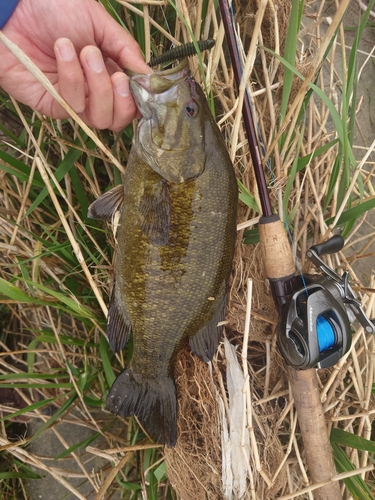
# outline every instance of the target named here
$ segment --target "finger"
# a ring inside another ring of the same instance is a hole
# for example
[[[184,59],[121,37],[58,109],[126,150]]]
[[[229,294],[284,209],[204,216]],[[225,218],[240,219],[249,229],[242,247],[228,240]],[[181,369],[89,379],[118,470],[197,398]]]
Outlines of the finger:
[[[134,118],[137,112],[137,108],[130,92],[129,83],[129,78],[124,73],[118,72],[113,74],[111,78],[113,86],[114,103],[113,104],[114,109],[112,126],[108,127],[115,132],[119,132],[129,124]]]
[[[111,79],[105,66],[101,51],[96,47],[92,46],[88,46],[81,50],[80,59],[85,74],[88,91],[88,97],[86,100],[86,106],[84,116],[93,127],[100,129],[104,129],[111,126],[113,119],[113,92]]]
[[[110,49],[111,51],[110,55],[112,59],[116,61],[119,66],[123,69],[129,69],[133,72],[147,74],[152,72],[152,70],[144,61],[142,53],[138,44],[131,36],[126,33],[126,38],[122,32],[122,37],[119,39],[114,39],[109,46],[110,40],[106,40],[102,50],[108,53],[107,50]]]
[[[69,39],[65,38],[60,38],[55,43],[54,47],[58,73],[58,89],[60,94],[72,108],[77,113],[82,113],[85,109],[85,83],[83,71],[79,60],[73,45]]]
[[[111,59],[109,58],[105,58],[104,62],[108,73],[111,77],[115,72],[121,72],[121,68]]]
[[[138,44],[133,37],[129,34],[116,22],[112,18],[100,3],[96,3],[95,7],[102,12],[98,16],[101,22],[94,24],[96,42],[102,51],[104,53],[113,60],[123,69],[129,69],[136,73],[151,73],[152,71],[149,66],[145,63],[142,53]]]

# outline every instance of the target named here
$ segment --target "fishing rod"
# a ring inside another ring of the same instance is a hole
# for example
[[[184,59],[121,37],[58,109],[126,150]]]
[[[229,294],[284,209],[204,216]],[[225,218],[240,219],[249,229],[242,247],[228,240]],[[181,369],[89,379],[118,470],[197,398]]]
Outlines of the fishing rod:
[[[306,255],[322,274],[309,277],[296,276],[293,253],[283,223],[278,215],[273,212],[259,150],[249,99],[245,92],[242,113],[261,203],[262,213],[259,224],[260,242],[266,270],[266,274],[270,284],[275,305],[281,317],[278,327],[278,346],[288,366],[288,374],[293,396],[306,455],[307,464],[313,483],[326,482],[336,475],[336,471],[323,410],[315,368],[324,368],[332,366],[349,350],[351,343],[351,332],[350,323],[357,319],[368,333],[375,333],[374,325],[366,316],[359,301],[358,302],[348,282],[348,274],[338,275],[322,261],[321,256],[341,250],[344,244],[343,238],[337,235],[322,244],[311,247]],[[236,82],[239,89],[242,78],[242,70],[232,18],[227,0],[218,0]],[[318,500],[337,500],[342,499],[338,480],[316,489],[314,497]]]

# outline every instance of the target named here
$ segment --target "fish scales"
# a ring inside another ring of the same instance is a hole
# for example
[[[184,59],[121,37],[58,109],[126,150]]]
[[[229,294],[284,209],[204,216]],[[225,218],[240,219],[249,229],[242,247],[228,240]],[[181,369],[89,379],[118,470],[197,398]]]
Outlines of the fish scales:
[[[211,114],[203,92],[182,65],[163,85],[170,88],[158,94],[145,76],[133,76],[133,94],[143,116],[135,137],[127,166],[122,194],[116,189],[117,198],[123,196],[118,237],[118,246],[115,283],[109,309],[108,334],[112,349],[119,350],[124,347],[131,328],[133,333],[133,355],[130,363],[114,382],[107,399],[107,407],[113,412],[122,416],[137,415],[153,439],[173,447],[177,438],[177,406],[173,375],[175,356],[184,341],[189,340],[193,352],[205,361],[210,361],[220,340],[221,330],[216,324],[225,318],[227,285],[231,269],[236,233],[237,185],[232,166],[221,134]],[[91,217],[108,218],[112,213],[107,213],[99,198],[90,208]],[[159,105],[156,120],[148,108]],[[154,104],[166,94],[165,102]],[[154,160],[159,155],[161,160]]]
[[[173,355],[185,336],[192,336],[207,323],[214,311],[223,283],[230,271],[230,259],[218,265],[225,255],[230,255],[231,238],[217,236],[228,233],[234,228],[229,228],[226,214],[229,208],[230,201],[215,195],[215,190],[209,187],[209,181],[218,183],[214,177],[216,169],[206,168],[205,173],[195,180],[182,184],[168,185],[171,203],[171,219],[168,245],[154,246],[138,226],[131,238],[127,236],[128,227],[137,226],[140,192],[142,188],[142,178],[159,177],[147,165],[134,161],[129,164],[125,186],[125,194],[118,238],[121,246],[121,253],[118,257],[116,275],[122,277],[118,285],[134,330],[137,334],[132,363],[133,369],[155,376],[162,374],[166,376],[172,374]],[[161,352],[164,359],[158,360]]]

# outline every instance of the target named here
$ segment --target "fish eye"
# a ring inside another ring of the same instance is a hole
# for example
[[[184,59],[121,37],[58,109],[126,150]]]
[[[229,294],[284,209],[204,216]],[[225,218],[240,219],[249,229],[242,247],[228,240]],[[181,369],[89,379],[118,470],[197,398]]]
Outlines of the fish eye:
[[[192,118],[196,116],[198,112],[199,108],[198,103],[193,99],[191,99],[187,104],[185,109],[189,117]]]

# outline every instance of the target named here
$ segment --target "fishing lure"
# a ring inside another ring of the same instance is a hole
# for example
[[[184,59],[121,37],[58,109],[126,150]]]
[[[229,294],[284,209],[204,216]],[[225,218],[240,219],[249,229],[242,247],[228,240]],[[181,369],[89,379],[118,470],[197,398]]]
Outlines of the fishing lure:
[[[147,64],[151,67],[153,67],[166,62],[171,62],[177,59],[182,59],[196,54],[197,52],[196,45],[192,42],[175,47],[158,56],[153,56]],[[196,42],[200,52],[207,50],[209,50],[214,47],[215,43],[215,39],[209,39],[205,40],[201,40]]]

